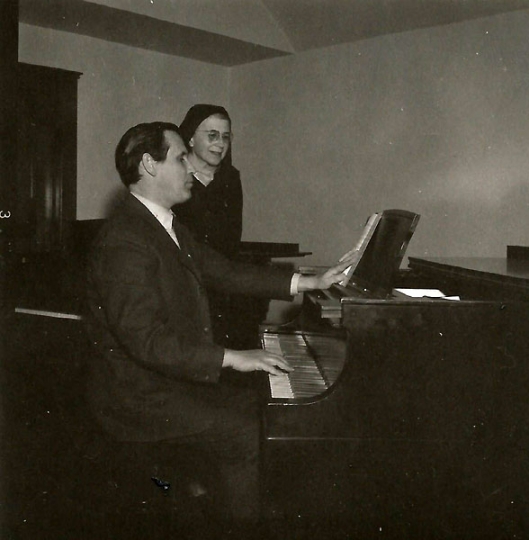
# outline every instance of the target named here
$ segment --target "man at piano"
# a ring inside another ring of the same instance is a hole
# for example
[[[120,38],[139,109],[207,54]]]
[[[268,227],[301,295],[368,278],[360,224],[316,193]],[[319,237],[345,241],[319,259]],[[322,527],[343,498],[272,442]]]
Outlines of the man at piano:
[[[302,291],[327,288],[345,278],[342,272],[351,261],[345,260],[320,275],[304,276],[276,268],[246,265],[230,261],[206,246],[197,243],[171,212],[170,208],[191,198],[192,172],[185,147],[176,125],[162,122],[139,124],[124,133],[115,151],[115,163],[121,179],[129,191],[121,205],[103,227],[94,244],[87,275],[87,330],[93,345],[88,400],[97,420],[108,434],[119,441],[148,443],[154,448],[160,444],[184,445],[214,463],[220,482],[211,488],[216,508],[229,523],[254,523],[258,518],[258,462],[260,417],[257,398],[247,389],[230,387],[218,382],[221,370],[232,369],[243,372],[261,370],[275,375],[292,369],[280,356],[261,350],[238,351],[226,349],[213,342],[206,290],[210,287],[225,292],[286,299]],[[154,472],[144,471],[150,478]]]

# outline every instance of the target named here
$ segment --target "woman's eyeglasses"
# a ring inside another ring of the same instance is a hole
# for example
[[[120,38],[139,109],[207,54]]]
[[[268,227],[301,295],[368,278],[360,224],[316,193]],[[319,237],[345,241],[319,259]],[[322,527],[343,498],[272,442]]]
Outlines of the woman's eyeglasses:
[[[221,133],[217,130],[198,130],[196,131],[207,133],[208,141],[212,143],[220,140],[224,143],[229,144],[233,139],[233,133],[229,132],[230,133]]]

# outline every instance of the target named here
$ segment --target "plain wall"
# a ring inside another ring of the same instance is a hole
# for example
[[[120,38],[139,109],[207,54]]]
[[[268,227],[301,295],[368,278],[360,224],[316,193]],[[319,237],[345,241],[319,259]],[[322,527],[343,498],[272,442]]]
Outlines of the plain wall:
[[[244,238],[248,240],[299,242],[301,249],[315,253],[301,264],[328,264],[354,244],[368,214],[387,208],[405,208],[423,215],[408,253],[415,255],[449,255],[503,256],[506,244],[529,244],[528,181],[529,149],[529,10],[446,26],[381,37],[232,68],[225,68],[71,34],[20,24],[20,61],[83,72],[79,82],[78,155],[78,219],[102,217],[120,184],[113,167],[113,152],[120,135],[134,123],[159,119],[180,121],[187,108],[198,101],[226,104],[234,120],[234,163],[241,171],[245,190]]]
[[[322,49],[233,68],[230,85],[230,102],[235,120],[234,163],[241,169],[245,187],[244,237],[255,240],[299,242],[301,249],[315,253],[301,264],[328,264],[354,244],[369,214],[389,208],[401,208],[417,212],[422,216],[408,253],[418,256],[505,256],[506,244],[529,244],[529,10],[436,28],[420,30]]]
[[[19,61],[27,63],[81,72],[78,87],[78,168],[77,219],[91,219],[104,217],[119,192],[123,189],[114,167],[114,151],[119,139],[128,128],[138,123],[162,120],[180,123],[187,110],[195,103],[212,100],[228,105],[228,69],[200,62],[144,50],[83,36],[21,24],[19,28]]]

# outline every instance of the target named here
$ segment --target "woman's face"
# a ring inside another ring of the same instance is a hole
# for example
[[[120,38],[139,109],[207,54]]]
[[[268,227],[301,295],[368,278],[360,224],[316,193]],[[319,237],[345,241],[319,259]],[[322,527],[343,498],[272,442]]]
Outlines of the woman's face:
[[[198,127],[193,136],[190,140],[191,152],[199,163],[214,168],[218,167],[228,152],[231,141],[231,126],[229,121],[217,115],[212,115],[203,121]]]

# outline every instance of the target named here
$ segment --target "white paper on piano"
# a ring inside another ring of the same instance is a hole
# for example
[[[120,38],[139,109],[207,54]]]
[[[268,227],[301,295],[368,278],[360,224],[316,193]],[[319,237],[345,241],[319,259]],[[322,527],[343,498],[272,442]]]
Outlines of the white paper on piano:
[[[354,248],[345,254],[340,258],[340,262],[353,255],[353,262],[342,272],[348,277],[340,282],[340,285],[346,286],[355,270],[369,242],[373,235],[382,215],[378,213],[374,213],[369,218],[364,228],[361,236]]]
[[[426,297],[431,298],[439,298],[449,300],[460,300],[460,296],[447,296],[441,291],[437,289],[423,289],[401,288],[397,288],[394,290],[409,297],[418,298]]]

